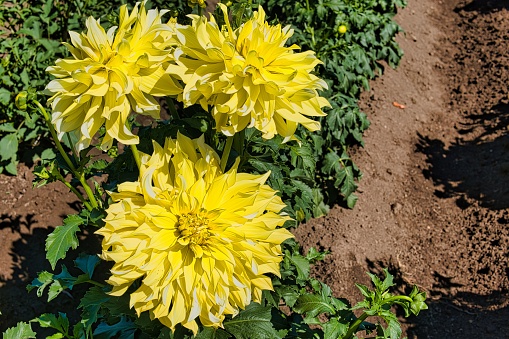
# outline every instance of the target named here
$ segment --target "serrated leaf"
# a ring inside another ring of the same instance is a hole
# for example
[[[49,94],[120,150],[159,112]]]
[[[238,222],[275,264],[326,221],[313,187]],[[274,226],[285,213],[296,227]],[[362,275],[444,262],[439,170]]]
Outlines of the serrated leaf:
[[[83,224],[84,220],[80,217],[76,215],[70,215],[63,221],[64,225],[56,227],[51,234],[49,234],[46,240],[46,257],[50,263],[53,269],[55,269],[56,263],[59,259],[65,258],[66,252],[71,248],[76,249],[79,243],[76,233],[80,230],[79,226]]]
[[[333,339],[342,338],[342,337],[348,330],[348,324],[342,323],[336,318],[331,318],[328,322],[321,325],[324,331],[324,339]]]
[[[52,283],[53,279],[53,274],[46,271],[43,271],[39,273],[37,278],[32,281],[32,283],[27,285],[27,291],[29,292],[35,288],[37,288],[37,297],[41,297],[46,287],[47,286]]]
[[[233,335],[237,339],[278,339],[280,338],[277,332],[273,327],[271,320],[271,311],[270,307],[264,307],[254,302],[247,306],[245,310],[241,311],[237,316],[230,320],[223,323],[225,330]]]
[[[65,313],[59,312],[58,317],[56,315],[48,313],[40,315],[36,320],[41,327],[52,328],[62,333],[67,334],[69,329],[69,321]]]
[[[297,301],[300,296],[300,293],[295,289],[297,288],[293,286],[284,285],[280,286],[275,288],[275,289],[278,294],[285,302],[289,307],[293,307]]]
[[[48,290],[48,302],[49,302],[57,297],[61,292],[65,290],[65,286],[59,281],[58,280],[54,280],[52,284],[50,286]]]
[[[20,322],[18,322],[16,326],[8,329],[3,333],[3,339],[29,339],[36,338],[36,333],[32,330],[31,325],[30,323]]]
[[[8,123],[2,124],[0,126],[0,132],[6,132],[10,133],[12,132],[16,132],[16,128],[14,126],[12,122]]]
[[[310,266],[309,262],[306,258],[301,255],[297,253],[292,253],[292,254],[288,256],[288,257],[290,261],[295,267],[297,271],[297,279],[303,281],[307,280],[309,276]]]
[[[300,296],[294,308],[295,311],[301,314],[305,314],[307,318],[312,318],[317,316],[322,313],[335,314],[335,309],[329,302],[328,298],[324,298],[323,295],[310,294],[307,294]]]
[[[101,307],[101,305],[109,301],[112,297],[106,294],[101,288],[97,286],[93,286],[88,290],[80,301],[78,308],[84,309],[81,315],[82,319],[82,322],[86,328],[90,328],[98,319],[98,313]]]

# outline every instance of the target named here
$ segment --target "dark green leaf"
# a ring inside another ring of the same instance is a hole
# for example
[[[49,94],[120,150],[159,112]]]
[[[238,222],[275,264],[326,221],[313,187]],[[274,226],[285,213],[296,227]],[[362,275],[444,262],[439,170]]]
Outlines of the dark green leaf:
[[[240,312],[237,316],[230,320],[223,323],[225,330],[231,334],[237,339],[280,339],[279,335],[273,327],[271,321],[271,314],[270,307],[263,307],[256,303],[252,302],[246,309]]]

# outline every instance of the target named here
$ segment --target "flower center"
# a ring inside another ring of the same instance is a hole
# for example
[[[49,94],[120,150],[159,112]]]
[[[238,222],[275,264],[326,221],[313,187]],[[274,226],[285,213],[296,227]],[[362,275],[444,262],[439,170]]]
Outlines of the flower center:
[[[203,216],[198,214],[189,213],[178,216],[178,229],[180,232],[181,238],[180,236],[179,242],[184,245],[190,244],[199,245],[203,245],[207,241],[211,234],[209,224],[209,219]]]

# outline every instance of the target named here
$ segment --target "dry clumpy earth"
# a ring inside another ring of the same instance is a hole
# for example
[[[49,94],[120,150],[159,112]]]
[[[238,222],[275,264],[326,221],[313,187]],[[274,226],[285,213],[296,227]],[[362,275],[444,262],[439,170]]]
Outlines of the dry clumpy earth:
[[[406,53],[398,70],[386,69],[385,74],[371,84],[373,88],[363,94],[360,104],[373,123],[365,135],[365,147],[355,150],[353,157],[365,174],[359,185],[359,200],[354,210],[334,207],[329,216],[313,220],[294,231],[305,249],[312,246],[332,252],[325,261],[315,267],[314,273],[332,287],[336,295],[357,303],[361,298],[353,283],[370,284],[365,272],[380,273],[385,266],[395,275],[399,291],[407,291],[414,284],[427,291],[429,309],[416,317],[402,319],[406,336],[411,339],[478,338],[509,338],[509,107],[507,80],[509,76],[509,1],[409,0],[408,7],[400,11],[396,19],[406,32],[396,39]],[[47,234],[69,213],[75,213],[77,206],[73,195],[59,184],[32,191],[30,169],[21,165],[19,177],[0,176],[0,184],[4,190],[0,198],[0,323],[0,332],[22,320],[27,320],[39,313],[57,311],[60,306],[78,304],[70,295],[61,295],[52,305],[25,291],[25,286],[42,270],[50,268],[44,257],[44,241]],[[394,102],[404,105],[401,109]]]

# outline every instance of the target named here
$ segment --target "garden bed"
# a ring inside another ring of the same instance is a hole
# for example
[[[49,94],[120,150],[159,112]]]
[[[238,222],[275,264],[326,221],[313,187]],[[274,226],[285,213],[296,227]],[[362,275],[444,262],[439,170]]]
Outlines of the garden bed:
[[[406,335],[410,338],[502,338],[509,329],[508,265],[509,247],[509,142],[507,135],[509,105],[506,81],[509,67],[505,42],[509,26],[509,7],[501,2],[476,1],[467,3],[457,1],[413,0],[396,18],[406,32],[397,38],[406,54],[396,72],[386,66],[386,73],[372,84],[372,89],[362,95],[361,107],[371,120],[371,127],[365,134],[365,147],[356,151],[353,158],[364,174],[359,186],[359,199],[355,209],[333,208],[329,215],[301,225],[295,232],[305,248],[312,246],[332,251],[326,260],[315,268],[315,273],[332,287],[336,296],[358,301],[361,297],[353,283],[370,284],[365,271],[379,272],[388,265],[402,290],[414,283],[428,291],[430,309],[422,312],[419,317],[406,320]],[[44,239],[52,227],[59,225],[64,216],[75,211],[75,199],[62,185],[54,184],[32,192],[31,185],[32,176],[28,168],[21,166],[17,177],[0,176],[6,194],[0,199],[0,238],[2,242],[0,258],[0,331],[44,312],[63,309],[37,299],[35,292],[27,294],[24,287],[42,270],[51,269],[44,257]],[[77,304],[70,295],[63,294],[55,301],[61,306]]]

